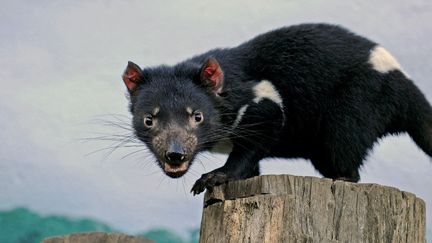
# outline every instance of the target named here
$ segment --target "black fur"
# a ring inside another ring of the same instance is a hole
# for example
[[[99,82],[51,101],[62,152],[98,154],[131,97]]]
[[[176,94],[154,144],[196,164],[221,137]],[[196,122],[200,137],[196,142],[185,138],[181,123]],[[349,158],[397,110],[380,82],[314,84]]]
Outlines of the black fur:
[[[170,128],[167,124],[174,123],[197,138],[197,144],[188,155],[191,163],[197,152],[210,149],[218,141],[229,138],[234,146],[224,166],[202,176],[195,184],[192,190],[194,194],[230,180],[248,178],[259,174],[259,161],[266,157],[303,158],[310,159],[315,168],[325,177],[357,182],[360,178],[359,169],[368,153],[378,139],[388,134],[407,132],[424,152],[432,157],[432,108],[422,93],[401,71],[396,69],[385,73],[377,72],[368,62],[371,51],[377,44],[340,27],[324,24],[305,24],[278,29],[261,35],[235,48],[216,49],[190,59],[173,66],[163,66],[141,70],[136,89],[130,89],[133,121],[137,136],[151,148],[162,166],[167,163],[155,149],[152,140],[159,132]],[[223,72],[223,89],[218,93],[202,79],[203,65],[209,57],[216,58]],[[276,88],[283,100],[283,109],[273,101],[265,99],[258,103],[253,102],[254,94],[251,88],[262,80],[269,80]],[[150,129],[143,128],[143,116],[157,106],[161,107],[158,118],[161,127]],[[203,122],[193,129],[187,127],[188,118],[184,107],[201,111],[205,117]],[[249,105],[239,125],[233,129],[232,126],[239,110],[245,104]]]

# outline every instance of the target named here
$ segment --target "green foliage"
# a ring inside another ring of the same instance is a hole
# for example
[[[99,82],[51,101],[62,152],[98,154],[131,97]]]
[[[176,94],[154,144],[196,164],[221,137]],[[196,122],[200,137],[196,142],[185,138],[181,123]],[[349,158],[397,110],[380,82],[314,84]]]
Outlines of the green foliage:
[[[61,216],[53,216],[43,217],[24,208],[19,208],[9,211],[0,212],[0,243],[31,243],[40,242],[45,238],[58,235],[63,235],[80,232],[93,231],[113,232],[116,231],[107,225],[97,221],[86,219],[81,219],[79,220]],[[185,239],[176,233],[167,229],[156,228],[139,235],[153,240],[157,243],[198,243],[199,237],[199,229],[196,229],[189,231],[189,239]]]
[[[167,229],[161,228],[157,228],[144,232],[146,233],[139,234],[139,236],[143,236],[156,242],[157,243],[198,243],[199,241],[199,229],[194,229],[189,231],[189,239],[185,239],[176,233]]]
[[[187,243],[182,237],[175,233],[166,229],[153,229],[139,235],[143,236],[156,242],[157,243]]]
[[[41,242],[41,240],[47,237],[58,235],[62,235],[79,232],[90,231],[100,231],[111,232],[113,229],[102,223],[95,221],[86,219],[82,220],[76,220],[65,217],[54,216],[42,217],[23,208],[18,208],[13,210],[4,212],[0,212],[0,242],[5,243],[26,243]]]
[[[190,236],[189,241],[191,243],[198,243],[199,241],[199,237],[200,229],[198,228],[194,229],[189,231],[189,238]]]

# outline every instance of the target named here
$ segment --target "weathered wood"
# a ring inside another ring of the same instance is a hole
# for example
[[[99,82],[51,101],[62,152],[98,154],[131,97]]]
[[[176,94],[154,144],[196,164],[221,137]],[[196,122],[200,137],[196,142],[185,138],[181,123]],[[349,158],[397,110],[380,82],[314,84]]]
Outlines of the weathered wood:
[[[332,243],[383,242],[396,243],[394,242],[425,243],[425,202],[413,194],[389,187],[372,184],[361,184],[310,177],[303,177],[287,175],[270,175],[256,177],[246,180],[236,181],[214,188],[212,193],[207,192],[204,199],[204,209],[202,217],[200,243],[215,242],[219,243],[226,242],[326,242]]]
[[[44,240],[43,243],[153,243],[153,241],[140,237],[131,236],[119,233],[92,232],[85,233],[79,233],[63,236],[51,237]]]

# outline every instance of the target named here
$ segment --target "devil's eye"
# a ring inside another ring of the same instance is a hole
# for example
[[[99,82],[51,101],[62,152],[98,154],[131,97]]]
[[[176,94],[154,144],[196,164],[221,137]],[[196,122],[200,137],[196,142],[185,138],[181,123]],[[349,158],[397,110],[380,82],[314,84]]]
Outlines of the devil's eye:
[[[193,115],[194,117],[195,122],[197,123],[201,123],[203,120],[203,116],[202,112],[198,111],[195,111]]]
[[[149,128],[151,128],[153,125],[153,119],[152,115],[148,114],[146,116],[145,114],[144,121],[144,125]]]

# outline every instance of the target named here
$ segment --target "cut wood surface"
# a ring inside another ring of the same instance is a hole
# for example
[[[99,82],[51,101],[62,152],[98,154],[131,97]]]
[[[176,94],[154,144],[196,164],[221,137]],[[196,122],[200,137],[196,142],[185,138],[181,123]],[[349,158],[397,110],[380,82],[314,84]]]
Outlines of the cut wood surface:
[[[63,236],[53,237],[48,238],[43,241],[43,243],[154,243],[153,241],[140,237],[131,236],[119,233],[115,233],[93,232],[89,232],[85,233],[80,233]]]
[[[214,188],[213,192],[206,192],[204,200],[204,207],[201,226],[200,243],[213,242],[324,242],[335,243],[348,242],[352,243],[363,242],[403,242],[412,243],[425,243],[425,204],[423,200],[408,192],[401,191],[395,188],[373,184],[352,183],[312,177],[303,177],[287,175],[267,175],[244,180],[236,181]]]

